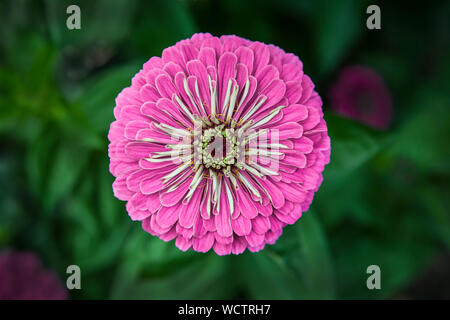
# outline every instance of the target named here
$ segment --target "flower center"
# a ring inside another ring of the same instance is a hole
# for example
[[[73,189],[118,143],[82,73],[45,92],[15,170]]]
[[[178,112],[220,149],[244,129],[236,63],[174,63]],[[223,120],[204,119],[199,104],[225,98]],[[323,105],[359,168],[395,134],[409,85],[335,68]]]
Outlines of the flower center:
[[[202,163],[205,168],[210,168],[218,170],[223,170],[224,174],[228,175],[231,171],[232,165],[236,164],[239,152],[237,137],[234,128],[226,128],[224,124],[221,124],[204,130],[201,136],[201,151]]]

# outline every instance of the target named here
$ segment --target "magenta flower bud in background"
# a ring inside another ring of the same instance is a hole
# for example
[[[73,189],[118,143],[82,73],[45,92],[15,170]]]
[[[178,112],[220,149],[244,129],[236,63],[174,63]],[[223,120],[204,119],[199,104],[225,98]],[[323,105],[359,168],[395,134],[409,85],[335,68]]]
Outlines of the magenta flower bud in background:
[[[342,70],[337,80],[331,88],[329,95],[331,106],[338,114],[342,115],[378,129],[387,129],[391,122],[392,116],[392,102],[390,93],[380,75],[373,70],[363,66],[349,66]]]
[[[58,278],[57,274],[52,271],[44,269],[38,257],[34,254],[30,252],[17,252],[8,250],[0,253],[0,300],[58,300],[67,299],[68,293],[66,289]]]
[[[191,39],[181,41],[163,51],[161,57],[152,57],[134,77],[130,85],[117,96],[114,112],[116,120],[111,125],[109,133],[110,171],[116,178],[113,187],[115,197],[127,202],[126,207],[131,219],[141,221],[145,231],[166,241],[175,239],[176,246],[183,251],[190,249],[205,253],[212,248],[218,255],[240,254],[247,248],[253,252],[263,249],[266,244],[274,244],[281,234],[284,226],[295,223],[308,208],[322,181],[322,172],[330,157],[330,142],[322,110],[322,100],[315,90],[313,82],[303,71],[303,66],[298,57],[275,46],[251,41],[235,36],[215,37],[209,34],[194,34]]]

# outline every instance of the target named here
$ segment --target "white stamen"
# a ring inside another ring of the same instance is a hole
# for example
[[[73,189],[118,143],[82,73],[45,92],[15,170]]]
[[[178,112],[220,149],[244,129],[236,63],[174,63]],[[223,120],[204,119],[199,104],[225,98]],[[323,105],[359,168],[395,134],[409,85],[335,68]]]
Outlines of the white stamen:
[[[283,155],[283,153],[276,151],[269,151],[265,149],[257,148],[249,148],[249,150],[245,152],[245,155],[249,155],[250,156],[254,155],[273,156],[278,156]]]
[[[218,124],[219,123],[216,118],[216,112],[217,98],[216,94],[217,86],[215,83],[213,87],[213,83],[210,76],[208,75],[209,86],[210,90],[211,102],[211,119],[214,123]]]
[[[246,170],[260,178],[264,177],[263,176],[261,173],[254,168],[244,163],[243,166]]]
[[[231,191],[228,186],[228,185],[229,184],[224,182],[226,188],[226,192],[230,208],[231,216],[234,212],[234,202],[233,197],[231,193]]]
[[[146,160],[150,162],[156,162],[154,163],[161,162],[170,161],[174,161],[175,159],[171,157],[167,158],[159,158],[162,156],[156,155],[150,158],[143,158]],[[188,156],[184,158],[178,158],[181,159],[184,161],[189,161],[191,160],[193,156],[191,155]]]
[[[189,88],[188,83],[186,78],[184,78],[183,83],[185,91],[189,98],[193,106],[199,111],[200,109],[197,104]]]
[[[162,143],[154,139],[148,138],[143,138],[141,139],[140,139],[137,141],[146,142],[160,143]]]
[[[171,186],[167,191],[167,192],[171,192],[177,189],[181,183],[183,183],[189,176],[188,171],[183,175],[181,175],[173,181],[166,186]]]
[[[239,172],[238,171],[238,175],[240,179],[244,184],[256,197],[261,198],[261,196],[257,189],[255,189],[251,183]]]
[[[189,167],[190,163],[188,162],[186,162],[186,163],[178,167],[178,168],[167,175],[163,177],[163,179],[165,183],[169,180],[176,176],[176,175],[180,173]]]
[[[230,98],[230,93],[232,84],[232,80],[230,78],[227,87],[225,99],[223,104],[223,108],[222,109],[221,114],[226,115],[227,113],[228,106]]]
[[[181,137],[187,137],[191,135],[192,134],[188,131],[181,129],[172,127],[172,126],[163,123],[159,124],[155,123],[154,125],[159,129],[172,136]]]
[[[263,175],[279,175],[279,173],[268,169],[264,167],[263,167],[256,163],[252,163],[252,166],[259,170]]]
[[[238,110],[239,110],[246,97],[248,93],[250,82],[249,83],[249,79],[247,76],[247,78],[242,96],[238,105]]]
[[[280,106],[271,111],[267,116],[261,119],[250,127],[254,129],[255,128],[265,124],[274,118],[280,111],[285,106]]]
[[[167,144],[166,147],[170,149],[185,149],[187,150],[192,148],[192,145],[188,144]]]
[[[189,191],[185,198],[185,200],[187,200],[189,201],[199,184],[203,179],[202,172],[203,174],[203,167],[199,167],[189,187],[190,190]]]
[[[267,97],[265,96],[259,96],[256,100],[252,107],[250,109],[244,116],[242,119],[242,122],[245,122],[250,116],[254,114],[267,99]],[[258,101],[259,99],[259,103]]]
[[[210,184],[207,184],[207,189],[206,193],[208,194],[207,197],[208,201],[207,202],[207,207],[208,219],[211,215],[211,191]],[[210,172],[211,174],[211,169]]]
[[[229,107],[226,119],[227,122],[231,120],[233,113],[236,101],[237,96],[239,89],[239,88],[237,85],[233,87],[233,92],[232,92],[230,100]]]
[[[289,149],[289,147],[285,145],[276,143],[272,143],[274,144],[258,144],[258,148],[265,148],[270,149],[268,148],[275,149],[280,149],[278,148],[285,149]]]
[[[235,189],[238,189],[239,187],[239,186],[236,179],[233,174],[229,174],[231,175],[229,177]]]
[[[250,134],[247,136],[246,137],[247,141],[249,141],[249,142],[254,139],[258,137],[259,136],[266,134],[269,130],[267,129],[262,129],[255,132],[254,132]]]
[[[177,101],[179,105],[190,119],[193,122],[191,123],[195,123],[195,119],[193,115],[188,109],[177,95],[175,95],[175,100]]]

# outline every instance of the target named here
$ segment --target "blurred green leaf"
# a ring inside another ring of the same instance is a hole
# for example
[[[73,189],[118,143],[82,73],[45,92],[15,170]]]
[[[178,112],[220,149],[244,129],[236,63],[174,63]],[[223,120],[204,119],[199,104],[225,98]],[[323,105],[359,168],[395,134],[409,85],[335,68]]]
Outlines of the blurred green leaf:
[[[96,131],[101,133],[105,133],[109,127],[110,123],[114,120],[113,110],[115,105],[115,99],[122,89],[131,84],[131,78],[138,72],[141,67],[138,63],[131,63],[110,69],[102,73],[87,81],[83,86],[76,100],[81,109],[89,120],[91,124]]]
[[[439,189],[432,185],[426,185],[422,187],[423,201],[425,202],[428,214],[430,215],[434,223],[432,225],[433,230],[433,234],[439,238],[449,249],[450,247],[450,222],[449,205],[448,201],[444,201],[449,197],[450,193],[450,189],[448,186],[444,186]]]
[[[227,288],[231,284],[227,279],[229,275],[225,277],[226,267],[222,258],[212,254],[202,255],[190,263],[184,263],[182,267],[170,274],[165,276],[145,276],[146,271],[142,270],[141,272],[136,267],[131,269],[131,274],[136,277],[132,281],[128,272],[128,267],[124,269],[119,269],[117,274],[118,282],[112,298],[117,299],[214,299],[227,297],[229,295]],[[126,261],[124,266],[127,266]]]
[[[84,150],[72,144],[66,144],[62,143],[54,152],[54,161],[51,168],[48,173],[48,177],[46,194],[44,194],[44,205],[48,210],[53,207],[60,198],[71,191],[81,174],[89,158],[89,154]]]
[[[192,4],[186,1],[172,0],[156,0],[149,2],[142,2],[136,23],[134,27],[134,31],[130,36],[130,42],[139,52],[146,60],[153,56],[161,56],[162,51],[166,48],[181,40],[189,37],[194,33],[199,31],[196,26],[196,22],[189,9]],[[205,30],[202,32],[211,32],[211,30]]]
[[[98,183],[99,187],[98,190],[98,208],[99,216],[106,229],[113,228],[114,224],[117,222],[120,215],[126,215],[124,202],[118,200],[114,196],[112,189],[112,185],[114,181],[114,178],[109,171],[109,163],[105,157],[101,163],[100,168],[98,171]]]
[[[301,278],[292,270],[288,264],[286,257],[280,255],[269,247],[255,254],[247,253],[244,254],[242,266],[244,274],[242,278],[248,285],[248,289],[253,299],[299,299],[305,296],[304,285]]]
[[[313,21],[314,25],[313,29],[316,34],[317,43],[316,46],[316,56],[318,57],[319,71],[322,74],[327,74],[340,63],[345,56],[346,51],[350,50],[360,35],[362,30],[366,28],[363,16],[365,9],[362,2],[354,0],[334,1],[326,1],[322,0],[315,9],[315,13]]]
[[[42,135],[37,139],[32,140],[28,146],[27,153],[25,159],[25,164],[26,170],[30,184],[31,189],[37,196],[41,193],[45,186],[45,180],[48,174],[49,167],[49,154],[51,154],[57,140],[55,136],[47,133]]]
[[[326,238],[323,230],[314,213],[308,212],[293,226],[288,226],[282,237],[274,247],[269,247],[255,254],[245,253],[241,259],[243,272],[242,281],[248,282],[251,297],[257,299],[329,299],[335,296],[335,284],[332,264]],[[295,242],[288,241],[293,235]],[[288,245],[283,247],[283,243]]]
[[[305,214],[301,218],[296,225],[299,239],[299,244],[301,255],[298,265],[298,269],[304,280],[305,286],[308,293],[307,297],[314,299],[320,298],[331,299],[335,297],[335,285],[333,267],[331,261],[328,245],[325,234],[316,214],[310,210]]]
[[[404,157],[412,161],[423,169],[434,170],[434,171],[450,173],[450,148],[447,144],[443,143],[442,137],[450,137],[450,119],[448,116],[448,104],[450,100],[434,90],[430,92],[423,92],[415,99],[414,105],[421,106],[414,111],[413,110],[409,120],[399,129],[398,136],[391,148],[388,151],[390,155]]]
[[[374,156],[388,142],[391,137],[361,125],[351,120],[328,113],[324,116],[327,122],[329,135],[331,139],[331,155],[330,164],[326,167],[324,175],[327,185],[331,182],[344,177],[360,167]]]

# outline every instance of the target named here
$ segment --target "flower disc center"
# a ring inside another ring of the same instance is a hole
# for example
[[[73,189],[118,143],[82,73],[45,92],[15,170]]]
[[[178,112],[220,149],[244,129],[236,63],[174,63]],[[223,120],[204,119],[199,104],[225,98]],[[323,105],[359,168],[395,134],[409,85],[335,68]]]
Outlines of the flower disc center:
[[[237,138],[235,134],[235,130],[232,128],[225,128],[224,123],[211,128],[204,130],[201,136],[201,142],[202,162],[205,167],[220,170],[224,169],[224,173],[231,172],[231,166],[237,162],[238,150]]]

